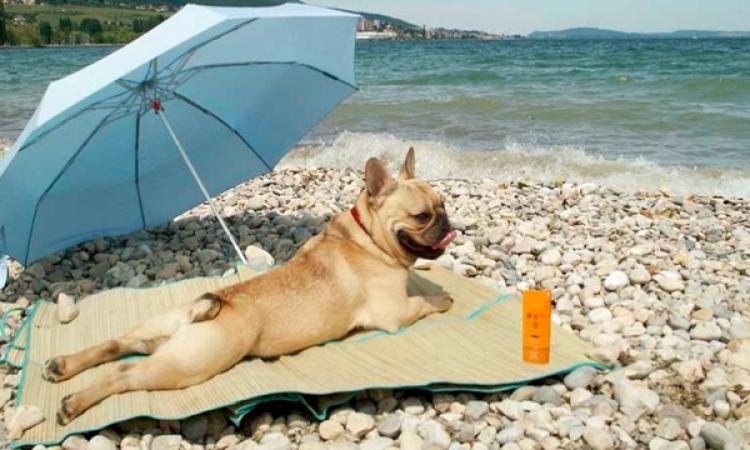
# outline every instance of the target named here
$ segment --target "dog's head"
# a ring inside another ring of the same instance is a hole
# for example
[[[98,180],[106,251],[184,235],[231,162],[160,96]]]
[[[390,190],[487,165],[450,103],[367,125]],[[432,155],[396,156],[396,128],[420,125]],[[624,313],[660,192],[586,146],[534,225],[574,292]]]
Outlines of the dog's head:
[[[368,160],[365,169],[365,193],[369,206],[368,210],[372,216],[372,236],[382,241],[389,252],[399,260],[413,262],[416,258],[435,259],[442,255],[447,247],[458,234],[451,226],[447,216],[443,200],[426,182],[415,179],[415,157],[413,148],[409,148],[403,166],[397,179],[392,178],[383,163],[375,158]]]

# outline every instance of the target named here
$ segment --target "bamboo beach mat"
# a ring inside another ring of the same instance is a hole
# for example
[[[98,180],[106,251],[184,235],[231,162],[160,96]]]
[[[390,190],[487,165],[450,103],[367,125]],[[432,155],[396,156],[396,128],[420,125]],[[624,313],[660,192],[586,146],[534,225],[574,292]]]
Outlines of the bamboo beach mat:
[[[320,418],[336,397],[317,397],[329,394],[347,394],[371,388],[415,387],[436,391],[457,390],[499,391],[551,375],[564,373],[582,365],[598,365],[585,357],[590,345],[553,324],[551,360],[548,365],[529,365],[521,361],[520,341],[521,307],[517,297],[499,295],[496,291],[434,265],[430,270],[416,271],[410,277],[408,290],[413,294],[428,294],[445,290],[455,299],[454,307],[447,313],[430,316],[395,334],[374,331],[355,335],[273,360],[249,359],[204,383],[181,390],[127,393],[110,397],[63,427],[56,424],[55,415],[63,397],[88,385],[106,368],[106,364],[84,372],[64,382],[53,384],[41,379],[42,364],[50,357],[73,352],[124,333],[137,324],[170,306],[197,298],[200,294],[252,277],[256,273],[244,268],[232,277],[197,278],[153,288],[128,289],[120,288],[92,295],[79,302],[80,314],[73,322],[64,325],[57,322],[54,303],[41,302],[35,307],[10,356],[23,370],[16,405],[35,405],[41,407],[46,420],[25,433],[13,446],[60,443],[67,435],[104,428],[111,424],[140,416],[164,419],[182,419],[202,412],[226,407],[230,417],[237,421],[259,403],[276,400],[299,401]]]

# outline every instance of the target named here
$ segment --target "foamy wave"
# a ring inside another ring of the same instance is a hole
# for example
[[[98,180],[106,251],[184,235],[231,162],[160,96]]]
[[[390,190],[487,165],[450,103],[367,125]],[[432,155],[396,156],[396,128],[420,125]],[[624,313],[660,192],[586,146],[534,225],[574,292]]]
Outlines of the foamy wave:
[[[414,146],[417,153],[417,170],[420,177],[427,179],[483,179],[487,178],[499,181],[531,181],[550,182],[563,180],[581,183],[594,183],[626,191],[651,191],[662,190],[680,195],[695,194],[750,198],[750,171],[721,168],[691,168],[680,166],[665,167],[643,159],[631,160],[621,159],[611,160],[588,154],[579,148],[564,146],[545,148],[516,144],[510,144],[493,151],[459,149],[440,142],[417,140],[404,140],[392,135],[343,132],[331,144],[301,146],[289,153],[279,164],[279,168],[353,167],[362,168],[368,158],[375,156],[381,158],[395,171],[402,160],[407,147]]]

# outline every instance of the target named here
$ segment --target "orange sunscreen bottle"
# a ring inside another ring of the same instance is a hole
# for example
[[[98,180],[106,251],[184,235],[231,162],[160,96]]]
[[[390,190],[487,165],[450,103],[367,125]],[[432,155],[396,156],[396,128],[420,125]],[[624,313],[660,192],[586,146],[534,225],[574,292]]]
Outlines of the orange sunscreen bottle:
[[[547,290],[529,290],[523,292],[523,303],[522,308],[523,312],[522,325],[522,329],[523,361],[535,364],[545,364],[549,363],[550,350],[551,320],[551,293]]]

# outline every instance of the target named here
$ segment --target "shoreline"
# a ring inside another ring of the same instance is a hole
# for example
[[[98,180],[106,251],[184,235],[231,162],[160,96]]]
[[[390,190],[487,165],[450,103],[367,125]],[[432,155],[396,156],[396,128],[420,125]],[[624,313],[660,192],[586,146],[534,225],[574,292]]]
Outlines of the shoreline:
[[[434,396],[406,391],[372,391],[333,411],[330,419],[320,423],[285,407],[259,410],[240,428],[231,427],[219,414],[207,414],[173,424],[141,418],[111,428],[102,435],[123,449],[148,448],[171,435],[178,442],[227,448],[293,450],[357,449],[379,450],[394,446],[415,450],[426,444],[442,450],[517,450],[521,448],[638,448],[726,448],[747,438],[750,424],[750,347],[743,344],[750,334],[750,200],[707,196],[672,196],[659,192],[625,192],[591,184],[559,183],[501,183],[489,180],[439,180],[431,182],[445,198],[452,223],[463,233],[437,263],[506,293],[537,286],[552,289],[555,307],[553,320],[595,345],[597,358],[613,362],[615,370],[607,374],[578,369],[571,375],[503,394],[487,395],[461,393]],[[195,276],[224,274],[233,269],[233,252],[206,206],[201,204],[162,228],[85,243],[23,269],[12,262],[10,283],[0,294],[1,307],[28,306],[40,298],[54,298],[62,291],[78,299],[93,292],[120,286],[149,286]],[[261,246],[283,264],[304,241],[321,230],[333,214],[346,210],[362,187],[361,172],[350,169],[287,169],[256,177],[217,197],[217,204],[243,246]],[[4,367],[9,398],[13,397],[15,370]],[[11,333],[20,322],[15,313],[8,324]],[[8,417],[11,401],[2,411]],[[361,422],[363,431],[351,432]]]

